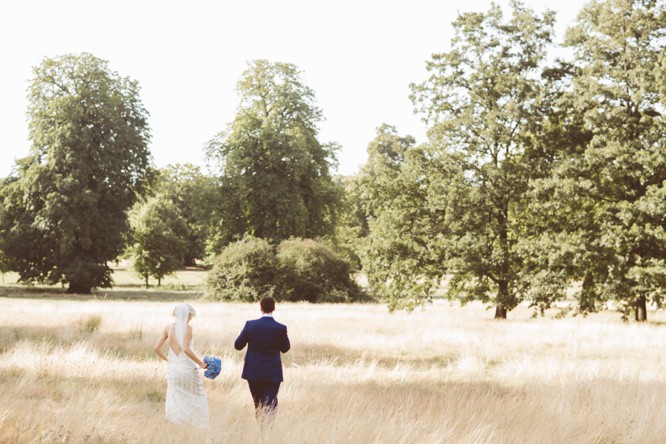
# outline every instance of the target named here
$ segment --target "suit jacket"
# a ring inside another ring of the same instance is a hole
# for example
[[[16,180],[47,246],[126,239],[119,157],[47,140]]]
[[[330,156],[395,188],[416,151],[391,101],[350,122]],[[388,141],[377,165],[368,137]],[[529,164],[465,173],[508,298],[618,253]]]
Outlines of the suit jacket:
[[[290,349],[290,345],[286,326],[277,322],[271,317],[266,316],[255,320],[247,321],[242,331],[236,340],[234,345],[237,350],[241,350],[248,344],[248,349],[245,356],[242,378],[250,381],[279,382],[283,381],[283,373],[280,352],[285,353]]]

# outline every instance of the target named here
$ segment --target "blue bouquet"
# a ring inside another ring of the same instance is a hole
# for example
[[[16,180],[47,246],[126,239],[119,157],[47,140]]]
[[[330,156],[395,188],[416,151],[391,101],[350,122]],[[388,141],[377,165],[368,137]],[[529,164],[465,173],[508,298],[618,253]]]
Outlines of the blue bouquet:
[[[208,365],[204,373],[205,378],[214,379],[220,374],[221,370],[221,362],[220,358],[208,356],[204,356],[203,361]]]

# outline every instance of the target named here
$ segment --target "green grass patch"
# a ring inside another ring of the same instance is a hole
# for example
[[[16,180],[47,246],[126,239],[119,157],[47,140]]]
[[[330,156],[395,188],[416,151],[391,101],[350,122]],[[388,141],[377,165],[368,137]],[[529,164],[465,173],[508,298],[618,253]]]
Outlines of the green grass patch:
[[[18,274],[13,272],[5,273],[4,284],[0,284],[0,297],[23,298],[46,298],[76,300],[100,299],[105,300],[160,300],[164,301],[188,299],[196,299],[202,296],[204,292],[204,284],[209,271],[197,268],[180,270],[162,280],[161,284],[158,288],[156,280],[149,280],[149,288],[145,289],[145,283],[133,270],[122,267],[112,267],[113,272],[112,276],[114,284],[112,288],[101,288],[96,290],[90,295],[83,295],[67,294],[65,285],[35,285],[18,283]]]
[[[173,275],[162,278],[160,287],[156,287],[157,283],[156,279],[149,279],[149,289],[154,287],[169,290],[189,290],[203,287],[205,283],[208,271],[203,269],[192,269],[177,270]],[[125,267],[113,268],[113,275],[114,287],[145,287],[145,282],[137,273],[130,269]]]

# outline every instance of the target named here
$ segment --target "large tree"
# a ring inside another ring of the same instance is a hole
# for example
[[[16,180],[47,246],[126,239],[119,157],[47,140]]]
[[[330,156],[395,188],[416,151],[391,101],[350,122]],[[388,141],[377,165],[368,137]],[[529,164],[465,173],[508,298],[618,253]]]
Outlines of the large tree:
[[[449,284],[449,294],[463,299],[480,299],[496,305],[495,317],[502,318],[524,298],[524,287],[517,284],[523,258],[516,244],[521,229],[520,212],[532,169],[526,153],[533,144],[532,135],[539,118],[539,100],[542,94],[542,82],[540,75],[548,46],[552,39],[554,15],[550,10],[540,15],[514,1],[512,16],[505,21],[501,8],[494,3],[487,12],[460,14],[453,24],[455,33],[450,51],[434,55],[427,68],[431,75],[425,82],[412,86],[414,103],[430,125],[429,136],[431,145],[451,160],[464,175],[465,183],[453,182],[456,196],[448,213],[446,225],[450,231],[449,268],[452,278]]]
[[[29,89],[29,136],[32,144],[29,156],[17,161],[14,180],[2,188],[3,209],[0,230],[1,246],[24,282],[68,283],[68,292],[89,293],[93,288],[111,286],[111,270],[106,263],[117,257],[123,246],[123,234],[127,229],[126,210],[131,207],[141,189],[149,161],[148,143],[150,135],[146,111],[140,99],[138,83],[113,71],[106,62],[86,53],[46,59],[36,68]]]
[[[221,176],[225,210],[222,217],[218,247],[247,233],[263,238],[279,240],[293,236],[314,237],[332,233],[340,189],[332,181],[330,170],[335,161],[336,144],[321,144],[318,138],[318,124],[322,118],[321,111],[316,105],[313,91],[303,83],[299,70],[292,64],[269,62],[265,60],[257,60],[250,63],[237,85],[241,101],[236,117],[227,129],[211,141],[208,147],[208,157],[216,161]]]
[[[559,197],[560,212],[571,215],[562,226],[571,259],[570,278],[582,280],[582,288],[578,295],[584,310],[594,310],[607,300],[618,301],[626,316],[633,307],[637,321],[647,320],[646,301],[661,303],[666,282],[666,124],[664,117],[663,91],[659,90],[664,68],[663,55],[666,51],[666,2],[653,0],[608,0],[590,2],[582,10],[575,25],[567,33],[566,43],[573,51],[573,62],[579,69],[573,78],[572,111],[582,116],[584,129],[591,134],[591,139],[578,154],[562,161],[555,171],[553,193]]]
[[[517,248],[523,258],[519,282],[525,292],[526,297],[542,314],[556,301],[567,297],[575,280],[584,280],[584,276],[575,276],[573,264],[578,264],[580,270],[585,271],[596,266],[592,252],[583,250],[579,241],[580,230],[571,227],[582,227],[589,223],[593,201],[582,199],[576,188],[579,184],[572,169],[592,137],[590,131],[585,128],[583,114],[574,107],[573,76],[578,69],[572,64],[560,60],[541,74],[546,82],[539,108],[541,119],[534,132],[534,144],[528,152],[526,159],[529,163],[531,172],[529,187],[522,212],[521,227]],[[583,291],[577,293],[579,304],[576,308],[578,312],[588,312],[600,303],[584,284]]]

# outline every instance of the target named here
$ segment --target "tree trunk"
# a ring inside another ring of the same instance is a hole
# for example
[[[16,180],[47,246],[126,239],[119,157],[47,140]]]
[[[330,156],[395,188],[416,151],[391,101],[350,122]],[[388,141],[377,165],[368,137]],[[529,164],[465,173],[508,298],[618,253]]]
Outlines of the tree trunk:
[[[500,305],[496,306],[496,309],[494,318],[497,319],[506,319],[507,315],[507,309],[504,307]]]
[[[82,283],[70,282],[67,291],[67,293],[72,294],[90,294],[92,290],[92,286],[88,285]]]
[[[498,291],[496,299],[496,304],[495,319],[507,319],[507,305],[514,306],[509,300],[510,296],[509,292],[510,266],[509,268],[510,259],[508,237],[508,202],[503,202],[497,217],[499,240],[502,258],[499,273]]]
[[[162,278],[158,277],[157,282],[157,287],[160,287],[161,283],[161,279]]]
[[[643,322],[647,321],[646,299],[643,295],[636,300],[636,307],[635,320],[638,322]]]
[[[145,288],[148,289],[149,287],[148,275],[147,274],[143,277],[145,277]]]
[[[192,267],[196,266],[196,258],[189,254],[186,254],[184,258],[183,265],[186,267]]]

